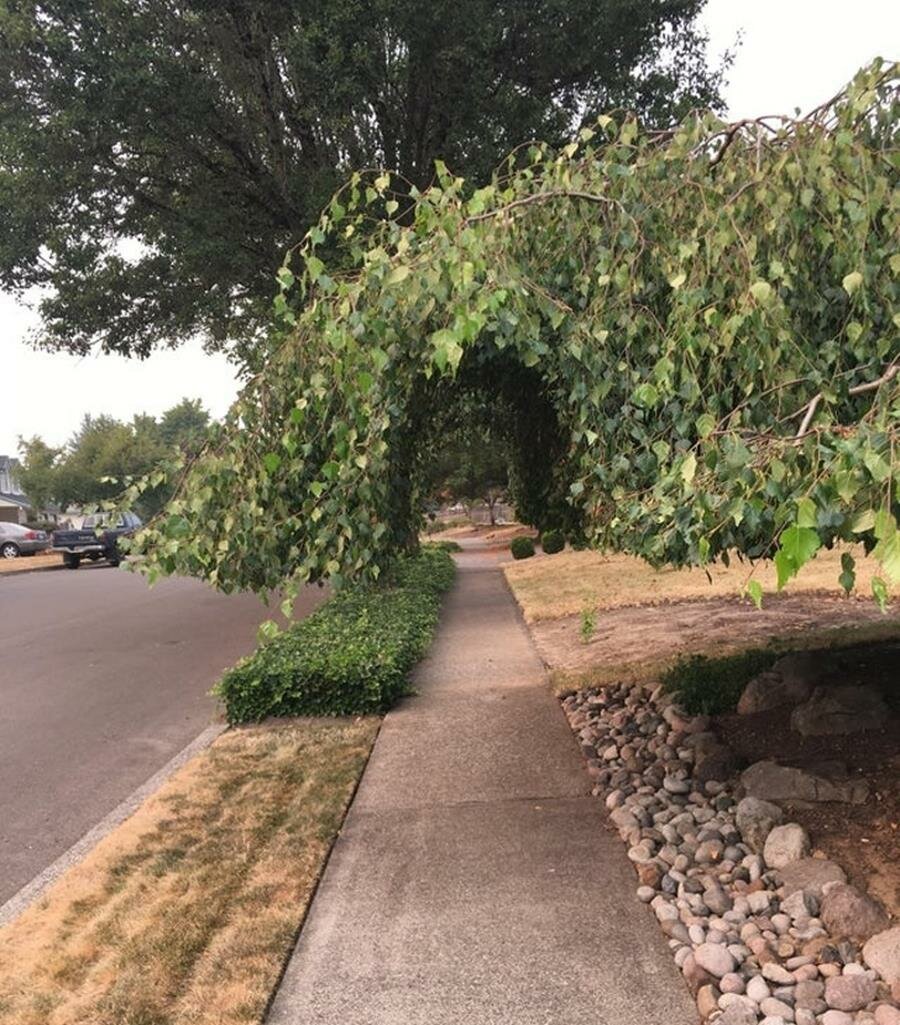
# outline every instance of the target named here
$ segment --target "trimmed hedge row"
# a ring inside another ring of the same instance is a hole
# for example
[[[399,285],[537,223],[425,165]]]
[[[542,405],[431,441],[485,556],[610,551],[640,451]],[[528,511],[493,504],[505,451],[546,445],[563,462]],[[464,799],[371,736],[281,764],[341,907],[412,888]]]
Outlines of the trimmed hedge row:
[[[426,652],[438,620],[442,596],[452,583],[455,567],[447,551],[424,547],[418,554],[398,558],[389,575],[376,586],[351,587],[337,593],[314,613],[268,642],[225,674],[214,691],[224,701],[228,723],[254,722],[268,716],[312,715],[321,716],[383,713],[404,693],[408,672]]]
[[[531,537],[525,536],[520,536],[513,538],[510,544],[510,550],[514,559],[518,560],[532,557],[535,553],[534,543]]]

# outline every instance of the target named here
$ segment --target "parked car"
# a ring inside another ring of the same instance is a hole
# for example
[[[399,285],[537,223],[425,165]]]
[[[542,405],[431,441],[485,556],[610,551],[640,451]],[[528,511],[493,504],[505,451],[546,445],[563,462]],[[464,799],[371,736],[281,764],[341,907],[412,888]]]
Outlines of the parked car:
[[[50,539],[45,532],[10,522],[0,522],[0,558],[11,559],[24,555],[30,555],[46,550],[50,545]]]
[[[76,570],[84,557],[94,562],[104,558],[110,565],[116,566],[122,561],[117,539],[134,534],[142,525],[142,521],[134,513],[126,512],[112,517],[104,513],[90,515],[86,517],[81,528],[54,531],[52,537],[53,550],[62,553],[65,566]]]

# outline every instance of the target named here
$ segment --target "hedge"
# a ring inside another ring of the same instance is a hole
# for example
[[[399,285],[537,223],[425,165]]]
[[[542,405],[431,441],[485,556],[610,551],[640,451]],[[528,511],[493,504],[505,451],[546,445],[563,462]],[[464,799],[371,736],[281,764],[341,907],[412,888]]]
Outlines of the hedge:
[[[229,724],[253,722],[268,716],[373,714],[386,711],[405,691],[408,673],[427,650],[438,619],[442,596],[452,583],[455,567],[447,551],[424,547],[418,554],[400,557],[379,585],[356,586],[338,592],[315,612],[273,639],[225,673],[214,692],[223,700]]]
[[[514,559],[518,560],[532,557],[535,553],[534,543],[530,537],[524,536],[514,537],[510,545],[510,550]]]
[[[545,554],[550,555],[555,554],[563,550],[565,546],[565,536],[561,530],[556,529],[552,529],[544,532],[541,537],[541,547]]]

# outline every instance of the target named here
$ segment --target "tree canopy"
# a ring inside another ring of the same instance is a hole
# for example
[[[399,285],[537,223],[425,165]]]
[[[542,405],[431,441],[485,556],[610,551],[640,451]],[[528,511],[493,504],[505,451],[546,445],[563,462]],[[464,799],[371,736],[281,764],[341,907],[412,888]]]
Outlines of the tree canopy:
[[[22,486],[33,507],[39,510],[55,503],[64,509],[71,505],[90,506],[114,499],[122,490],[123,484],[137,478],[144,478],[173,455],[190,456],[203,448],[210,417],[199,400],[184,399],[157,419],[148,415],[137,415],[130,424],[108,416],[86,416],[68,444],[54,449],[38,436],[19,440],[23,458],[19,474]],[[164,482],[159,479],[143,488],[135,503],[136,510],[146,517],[158,513],[172,494],[173,486]]]
[[[0,0],[0,287],[17,292],[39,285],[43,344],[82,353],[98,343],[108,350],[139,355],[199,332],[213,342],[233,341],[236,354],[252,363],[253,342],[270,324],[273,277],[285,251],[302,238],[342,179],[354,168],[385,165],[422,190],[432,181],[435,159],[441,158],[474,185],[487,183],[496,164],[519,142],[536,137],[562,144],[578,126],[612,105],[629,106],[656,125],[669,124],[693,105],[718,105],[721,68],[708,68],[703,34],[694,21],[706,0],[431,0],[227,0],[153,0]]]
[[[354,174],[280,273],[283,334],[273,339],[264,371],[251,381],[204,455],[187,469],[181,489],[166,513],[138,541],[145,571],[197,573],[221,587],[292,588],[309,579],[372,576],[418,530],[421,471],[443,411],[477,389],[506,403],[513,473],[569,514],[591,541],[662,563],[701,565],[734,552],[775,559],[782,585],[824,544],[859,539],[883,562],[886,577],[900,578],[898,439],[898,324],[897,66],[874,65],[832,101],[802,119],[766,118],[729,125],[708,113],[691,115],[674,131],[647,132],[633,116],[606,115],[560,152],[542,144],[474,193],[441,166],[439,183],[413,195],[413,210],[398,209],[390,175]],[[317,254],[329,246],[341,253],[330,267]]]

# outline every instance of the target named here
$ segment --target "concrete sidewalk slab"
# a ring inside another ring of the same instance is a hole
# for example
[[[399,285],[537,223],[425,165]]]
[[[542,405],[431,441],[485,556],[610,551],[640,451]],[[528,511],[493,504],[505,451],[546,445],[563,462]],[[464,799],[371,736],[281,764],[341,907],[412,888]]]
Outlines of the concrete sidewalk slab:
[[[467,551],[458,557],[460,573],[446,604],[436,642],[415,677],[420,692],[387,717],[268,1018],[270,1025],[505,1025],[695,1025],[696,1011],[649,909],[636,900],[634,874],[597,801],[591,797],[579,751],[560,708],[545,685],[545,676],[494,558]]]

